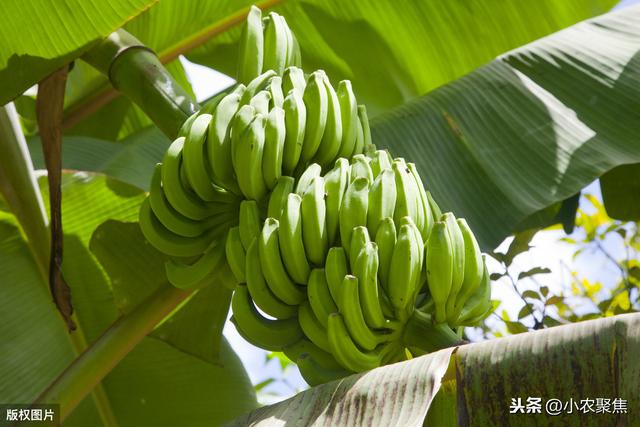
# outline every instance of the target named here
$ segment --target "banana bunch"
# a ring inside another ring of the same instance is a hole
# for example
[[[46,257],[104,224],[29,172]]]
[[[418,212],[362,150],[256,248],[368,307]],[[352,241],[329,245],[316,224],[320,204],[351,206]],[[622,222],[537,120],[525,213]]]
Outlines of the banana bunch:
[[[282,351],[299,365],[302,374],[310,384],[320,383],[434,350],[460,341],[452,327],[478,324],[491,310],[489,277],[475,237],[463,219],[457,219],[450,213],[443,214],[423,184],[415,166],[401,158],[393,159],[386,151],[378,150],[366,154],[355,154],[350,162],[340,157],[323,176],[320,164],[312,164],[296,179],[282,175],[263,206],[253,200],[241,201],[239,224],[231,229],[226,239],[226,257],[239,284],[232,299],[233,321],[241,335],[253,344],[272,351]]]
[[[273,11],[263,18],[261,10],[255,6],[251,6],[240,41],[238,71],[237,80],[241,83],[246,84],[267,70],[273,70],[280,76],[288,66],[300,66],[301,62],[300,49],[297,40],[291,31],[285,19]]]
[[[365,107],[357,105],[350,81],[340,81],[336,91],[322,69],[307,75],[293,63],[299,63],[299,47],[282,16],[272,13],[263,20],[259,9],[252,7],[242,39],[241,68],[248,69],[248,63],[259,58],[268,69],[262,73],[262,64],[243,76],[256,76],[213,99],[185,122],[177,139],[171,144],[161,164],[156,166],[148,199],[143,203],[139,217],[142,230],[150,244],[172,258],[166,263],[167,277],[173,285],[183,288],[201,286],[220,278],[215,272],[222,271],[230,288],[234,285],[229,263],[225,257],[225,237],[228,229],[237,224],[241,200],[253,200],[262,204],[275,193],[284,198],[291,190],[289,184],[294,177],[298,177],[313,163],[312,171],[321,172],[316,166],[329,166],[338,158],[361,153],[370,142],[370,131]],[[250,49],[252,39],[260,39],[258,53]],[[310,171],[304,179],[310,180],[313,176]]]
[[[305,379],[313,385],[448,346],[460,341],[453,328],[477,324],[491,311],[489,277],[477,243],[466,222],[441,211],[423,184],[414,164],[373,147],[366,109],[358,105],[350,81],[341,81],[335,89],[322,69],[308,74],[301,70],[299,45],[283,18],[274,12],[263,19],[260,10],[252,6],[241,38],[237,85],[211,100],[185,122],[178,136],[154,171],[149,194],[138,213],[141,229],[150,244],[168,256],[165,268],[168,281],[180,288],[200,287],[219,281],[233,289],[232,319],[242,337],[264,349],[282,351],[298,364]]]

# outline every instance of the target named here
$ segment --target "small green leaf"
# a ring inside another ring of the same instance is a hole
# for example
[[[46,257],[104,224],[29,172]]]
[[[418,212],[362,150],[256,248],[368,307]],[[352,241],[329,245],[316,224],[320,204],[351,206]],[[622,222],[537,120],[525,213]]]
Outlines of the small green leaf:
[[[505,276],[505,273],[491,273],[490,276],[490,280],[492,281],[496,281]]]
[[[543,319],[543,324],[548,327],[549,327],[559,326],[563,324],[559,321],[550,316],[546,315],[545,315]]]
[[[555,295],[546,300],[545,303],[546,306],[554,305],[558,305],[564,302],[564,297]]]
[[[539,274],[547,274],[552,272],[549,268],[538,267],[534,267],[526,271],[519,273],[518,277],[518,281],[524,278]]]
[[[506,321],[505,323],[508,331],[512,334],[518,334],[528,332],[529,330],[526,326],[519,322],[510,321]]]
[[[259,392],[266,387],[274,382],[276,380],[273,378],[269,378],[255,385],[254,388],[256,392]]]
[[[525,305],[524,305],[518,314],[518,320],[520,320],[532,314],[533,313],[532,306],[529,304]]]
[[[547,296],[549,292],[549,288],[546,286],[541,286],[540,290],[541,294],[545,297]]]
[[[531,290],[525,290],[522,294],[522,296],[526,298],[530,298],[539,300],[543,300],[542,299],[539,293],[535,291]]]

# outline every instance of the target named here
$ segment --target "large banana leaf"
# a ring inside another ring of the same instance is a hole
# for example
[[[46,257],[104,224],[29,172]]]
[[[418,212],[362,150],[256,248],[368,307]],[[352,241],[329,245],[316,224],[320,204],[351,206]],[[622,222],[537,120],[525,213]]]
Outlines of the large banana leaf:
[[[443,208],[467,218],[485,249],[492,249],[523,220],[537,211],[573,195],[602,174],[616,166],[640,161],[640,33],[640,6],[633,6],[579,24],[503,55],[491,63],[379,118],[373,122],[373,140],[377,145],[390,148],[392,153],[416,162],[427,185]]]
[[[427,426],[537,426],[560,425],[603,426],[634,425],[640,406],[640,357],[640,314],[628,314],[547,329],[459,347],[454,351],[448,349],[315,387],[277,404],[261,408],[226,425],[271,427],[292,425],[319,426],[349,425],[354,426]],[[524,410],[531,405],[526,398],[540,398],[541,413],[509,413],[518,398]],[[545,413],[546,402],[555,398],[563,403],[572,402],[557,417]],[[581,414],[575,406],[572,414],[565,414],[574,403],[580,405],[583,399],[592,399],[591,406],[593,413]],[[595,398],[608,399],[609,413],[595,413]],[[626,411],[613,412],[613,402],[616,398],[626,400]]]
[[[106,36],[158,0],[114,0],[107,2],[96,0],[53,1],[49,0],[3,0],[0,4],[0,15],[3,21],[0,30],[0,105],[3,105],[52,72],[79,56],[95,42]]]
[[[543,1],[527,2],[508,0],[497,3],[483,0],[459,1],[407,1],[383,0],[373,3],[365,1],[315,0],[286,1],[275,9],[285,16],[301,44],[304,67],[309,70],[324,68],[333,80],[351,79],[360,102],[365,102],[372,113],[381,112],[434,89],[492,60],[497,55],[585,19],[608,11],[616,2],[607,0],[587,1]],[[234,75],[237,56],[235,41],[239,34],[237,29],[187,56],[193,60],[210,65]],[[218,48],[210,49],[218,43]]]
[[[453,79],[493,59],[496,55],[579,21],[605,12],[615,4],[616,0],[579,0],[523,2],[516,0],[504,1],[498,8],[494,3],[484,0],[461,2],[405,2],[401,5],[390,0],[373,3],[362,1],[277,0],[251,1],[164,0],[129,23],[124,27],[158,53],[161,59],[168,59],[203,34],[216,34],[227,29],[226,24],[236,13],[252,3],[269,7],[283,3],[275,8],[285,15],[300,40],[305,68],[325,68],[334,79],[351,78],[362,102],[367,103],[372,112],[388,109]],[[189,59],[221,70],[233,76],[237,59],[237,41],[240,27],[236,26],[186,54]],[[81,111],[92,105],[108,85],[107,80],[85,64],[79,63],[70,74],[67,93],[67,115]],[[123,118],[127,116],[131,104],[120,99],[110,103],[96,114],[104,120],[92,119],[82,129],[74,128],[73,133],[107,139],[106,130],[118,136]],[[106,114],[119,118],[107,122],[111,129],[104,129]]]
[[[198,291],[135,348],[103,381],[107,404],[119,425],[201,425],[205,423],[219,424],[256,406],[254,390],[240,361],[221,334],[228,307],[229,291],[220,286]],[[95,340],[105,328],[164,283],[163,256],[147,244],[136,222],[138,208],[145,193],[110,177],[82,172],[63,174],[63,217],[65,253],[63,271],[70,288],[80,327],[89,344]],[[0,401],[30,403],[75,357],[68,334],[50,298],[47,287],[21,235],[14,216],[6,212],[0,212],[0,313],[0,375],[4,379],[0,388]],[[101,425],[93,400],[88,397],[69,418],[66,425]]]

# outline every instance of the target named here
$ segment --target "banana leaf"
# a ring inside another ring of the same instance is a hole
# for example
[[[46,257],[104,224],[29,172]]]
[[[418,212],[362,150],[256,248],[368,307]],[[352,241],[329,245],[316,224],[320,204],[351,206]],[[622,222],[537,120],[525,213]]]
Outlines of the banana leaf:
[[[285,401],[258,409],[225,425],[231,427],[249,425],[263,427],[296,425],[321,426],[347,425],[352,426],[487,426],[491,425],[536,426],[560,425],[601,426],[634,425],[640,406],[640,314],[627,314],[541,330],[443,350],[407,361],[379,368],[309,389]],[[573,413],[568,413],[570,405],[554,417],[545,406],[553,399],[563,403],[572,402],[580,406],[585,399],[591,399],[592,414],[579,414],[574,404]],[[595,413],[597,398],[608,399],[609,413]],[[623,399],[627,410],[614,411],[614,399]],[[527,408],[534,408],[538,397],[542,413],[527,413]]]

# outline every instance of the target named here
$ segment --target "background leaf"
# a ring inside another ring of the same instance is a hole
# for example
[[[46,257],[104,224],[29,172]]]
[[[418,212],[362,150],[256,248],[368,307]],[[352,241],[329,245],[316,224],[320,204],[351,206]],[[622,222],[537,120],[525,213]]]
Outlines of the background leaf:
[[[228,307],[228,290],[201,290],[188,300],[143,341],[106,377],[102,383],[113,412],[120,425],[187,425],[218,424],[256,407],[255,392],[241,363],[220,332]],[[71,288],[80,326],[90,343],[120,315],[165,280],[162,267],[163,257],[146,243],[135,220],[144,193],[134,187],[100,175],[83,172],[63,174],[63,224],[65,232],[65,257],[63,271]],[[0,372],[5,380],[0,390],[0,401],[29,402],[74,358],[68,337],[33,263],[10,214],[2,213],[0,223],[0,277],[11,281],[10,286],[0,286],[1,323],[0,336],[14,338],[1,344]],[[90,398],[86,398],[65,424],[83,426],[101,424]]]
[[[280,426],[296,423],[313,426],[350,425],[423,425],[424,413],[415,409],[433,397],[424,390],[438,391],[429,408],[425,426],[450,427],[459,426],[519,425],[523,426],[550,425],[543,405],[541,414],[509,414],[511,398],[520,398],[525,405],[527,397],[540,397],[543,403],[552,398],[579,403],[581,399],[601,397],[607,399],[621,398],[627,401],[627,412],[615,414],[562,414],[553,418],[554,424],[597,426],[608,425],[632,425],[635,411],[640,410],[640,390],[637,385],[640,374],[640,360],[636,356],[640,350],[640,314],[628,314],[569,325],[457,347],[455,351],[448,349],[353,376],[307,390],[285,401],[259,409],[228,424],[232,426]],[[342,416],[339,422],[331,418],[340,412]],[[434,363],[437,357],[441,363]]]
[[[502,1],[499,8],[493,3],[482,0],[459,2],[418,2],[386,0],[377,1],[374,8],[369,2],[358,2],[299,0],[284,3],[274,9],[285,16],[300,43],[304,68],[308,70],[324,68],[334,82],[347,78],[352,80],[359,102],[365,102],[372,116],[441,86],[492,60],[497,55],[585,19],[605,12],[617,2],[609,0],[584,1],[551,1],[525,2],[514,0]],[[208,65],[234,76],[237,57],[235,40],[239,35],[239,27],[187,55],[190,60]]]
[[[521,398],[525,405],[527,397],[541,397],[544,403],[553,397],[567,403],[570,399],[579,404],[581,399],[601,397],[628,399],[628,414],[605,414],[599,418],[594,414],[584,415],[580,413],[562,414],[553,418],[553,424],[561,425],[577,423],[587,426],[618,425],[632,424],[633,411],[639,409],[640,393],[637,384],[640,373],[640,360],[635,356],[640,350],[640,314],[633,314],[589,321],[460,347],[455,355],[458,375],[458,409],[459,419],[472,425],[535,425],[548,423],[543,405],[541,415],[509,414],[511,398]]]
[[[415,161],[427,186],[443,209],[465,216],[485,249],[493,248],[522,221],[535,212],[573,195],[600,175],[618,165],[640,160],[640,150],[637,143],[640,131],[635,124],[640,122],[640,87],[636,84],[640,75],[640,5],[584,22],[510,52],[460,79],[436,90],[375,120],[372,128],[374,144],[391,149],[392,153]]]
[[[637,221],[640,217],[640,164],[618,166],[602,176],[600,180],[602,195],[608,215],[613,218],[625,221]]]
[[[290,425],[321,426],[352,425],[376,425],[421,426],[433,398],[440,388],[440,381],[446,372],[453,349],[449,348],[403,363],[398,363],[314,387],[280,403],[264,407],[234,420],[225,426],[245,426],[250,425],[258,427]]]
[[[147,127],[129,136],[117,144],[107,141],[90,137],[70,136],[65,137],[63,141],[62,152],[63,169],[93,172],[99,172],[141,189],[148,190],[150,183],[150,178],[155,164],[162,161],[164,154],[171,141],[155,127]],[[44,164],[40,139],[34,136],[29,143],[29,148],[35,169],[44,169]]]
[[[0,28],[0,64],[0,105],[5,104],[39,81],[50,73],[78,57],[94,43],[106,36],[149,7],[158,0],[114,0],[107,3],[97,0],[75,0],[64,2],[44,0],[32,0],[27,2],[16,0],[0,1],[0,14],[3,18],[3,24]]]
[[[264,0],[256,3],[269,7],[284,3],[274,8],[285,16],[300,41],[305,69],[325,68],[334,81],[351,78],[360,101],[368,104],[371,115],[391,108],[456,78],[493,59],[496,55],[584,19],[605,12],[615,4],[616,0],[566,0],[562,2],[547,0],[526,4],[515,0],[504,1],[499,9],[484,0],[464,2],[403,2],[401,8],[392,0],[377,1],[375,9],[365,2],[351,2],[307,0],[299,1]],[[237,41],[240,31],[239,24],[226,32],[229,18],[254,2],[248,1],[165,0],[125,25],[125,29],[157,52],[160,58],[172,61],[166,66],[181,83],[184,72],[179,62],[172,60],[172,53],[204,33],[220,30],[224,32],[203,45],[186,53],[188,59],[214,68],[234,77],[237,60]],[[135,129],[125,129],[140,116],[128,101],[118,97],[94,116],[108,118],[112,126],[101,127],[102,122],[94,117],[70,129],[72,133],[112,140],[114,131],[120,139]],[[107,80],[86,64],[79,62],[71,74],[67,96],[67,117],[85,109],[108,87]]]

